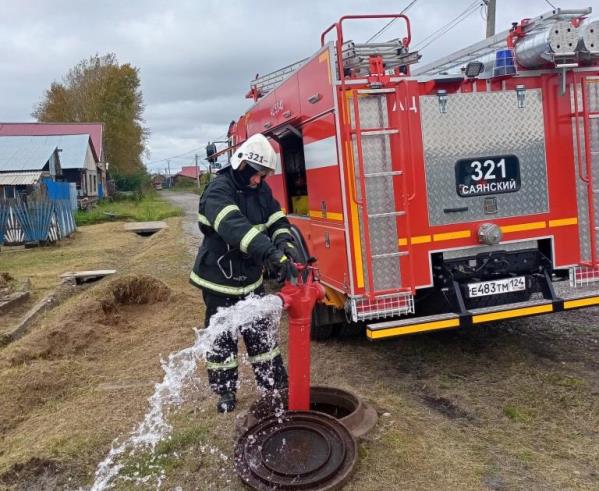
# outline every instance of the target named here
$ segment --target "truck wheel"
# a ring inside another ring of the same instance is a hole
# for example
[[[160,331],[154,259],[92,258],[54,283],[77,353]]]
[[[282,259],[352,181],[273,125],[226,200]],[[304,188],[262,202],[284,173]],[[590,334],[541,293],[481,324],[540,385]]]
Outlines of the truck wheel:
[[[365,322],[344,322],[337,327],[336,336],[341,339],[346,339],[358,337],[363,337],[365,333]]]
[[[333,337],[334,329],[334,325],[316,325],[314,322],[314,313],[313,316],[313,320],[311,326],[311,330],[310,335],[312,340],[317,341],[325,341],[330,339]]]
[[[311,339],[317,341],[324,341],[330,339],[335,334],[335,322],[331,322],[331,308],[321,304],[316,304],[312,312],[311,333]]]

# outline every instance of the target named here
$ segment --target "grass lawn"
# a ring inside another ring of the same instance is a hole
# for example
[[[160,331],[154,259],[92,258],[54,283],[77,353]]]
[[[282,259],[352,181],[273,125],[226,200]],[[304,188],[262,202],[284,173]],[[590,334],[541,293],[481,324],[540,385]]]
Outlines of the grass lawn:
[[[105,200],[100,202],[98,206],[89,211],[77,211],[75,218],[78,226],[104,222],[112,220],[155,221],[171,217],[182,215],[182,211],[166,201],[162,200],[155,194],[149,194],[138,200],[134,199],[128,199],[116,201],[111,201]]]

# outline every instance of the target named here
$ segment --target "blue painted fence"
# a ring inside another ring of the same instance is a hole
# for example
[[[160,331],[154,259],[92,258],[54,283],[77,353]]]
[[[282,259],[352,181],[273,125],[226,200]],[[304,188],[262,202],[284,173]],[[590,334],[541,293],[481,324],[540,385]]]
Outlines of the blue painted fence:
[[[75,231],[76,227],[71,205],[71,188],[69,183],[58,183],[46,178],[40,187],[27,196],[14,199],[0,200],[0,245],[7,244],[15,245],[23,243],[40,242],[54,242],[70,235]]]

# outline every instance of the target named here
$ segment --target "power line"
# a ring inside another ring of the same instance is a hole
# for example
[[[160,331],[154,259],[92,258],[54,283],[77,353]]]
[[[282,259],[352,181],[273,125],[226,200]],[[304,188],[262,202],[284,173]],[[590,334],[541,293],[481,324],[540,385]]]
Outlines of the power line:
[[[169,160],[180,158],[187,158],[187,156],[205,148],[204,146],[201,146],[182,153],[180,154],[171,156],[156,160],[145,163],[146,166],[154,165]],[[227,134],[221,136],[213,139],[216,140],[221,140],[227,137]]]
[[[186,152],[180,154],[167,157],[146,163],[146,165],[151,165],[166,161],[170,159],[174,159],[183,157],[187,155],[195,152],[203,148],[204,147],[198,147],[193,149]]]
[[[545,2],[549,5],[555,10],[557,9],[556,6],[553,5],[549,0],[545,0]]]
[[[397,17],[396,17],[392,19],[376,33],[367,40],[366,43],[369,43],[378,37],[394,23],[397,19]],[[399,13],[401,14],[405,13],[408,9],[414,5],[418,0],[413,0]]]
[[[438,36],[432,39],[426,44],[425,45],[418,48],[421,51],[428,47],[431,44],[446,34],[458,25],[469,17],[472,13],[476,12],[476,9],[473,9],[467,14],[462,18],[454,24],[449,27],[443,32]]]
[[[468,7],[457,16],[446,24],[436,30],[419,41],[415,46],[417,47],[425,43],[430,39],[445,29],[464,15],[467,15],[474,6],[478,4],[478,0],[476,0],[467,6]]]
[[[471,4],[460,14],[452,20],[419,42],[415,47],[415,49],[422,50],[424,49],[451,30],[461,23],[473,13],[477,11],[477,10],[480,5],[478,0]]]

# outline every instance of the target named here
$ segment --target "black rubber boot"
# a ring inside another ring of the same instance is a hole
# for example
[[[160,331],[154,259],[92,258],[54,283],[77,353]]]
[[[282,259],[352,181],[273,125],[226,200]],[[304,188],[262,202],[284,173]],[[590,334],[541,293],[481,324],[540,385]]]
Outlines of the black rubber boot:
[[[234,411],[236,406],[236,397],[235,393],[231,392],[228,392],[221,394],[219,400],[217,404],[217,411],[220,413],[226,413]]]

